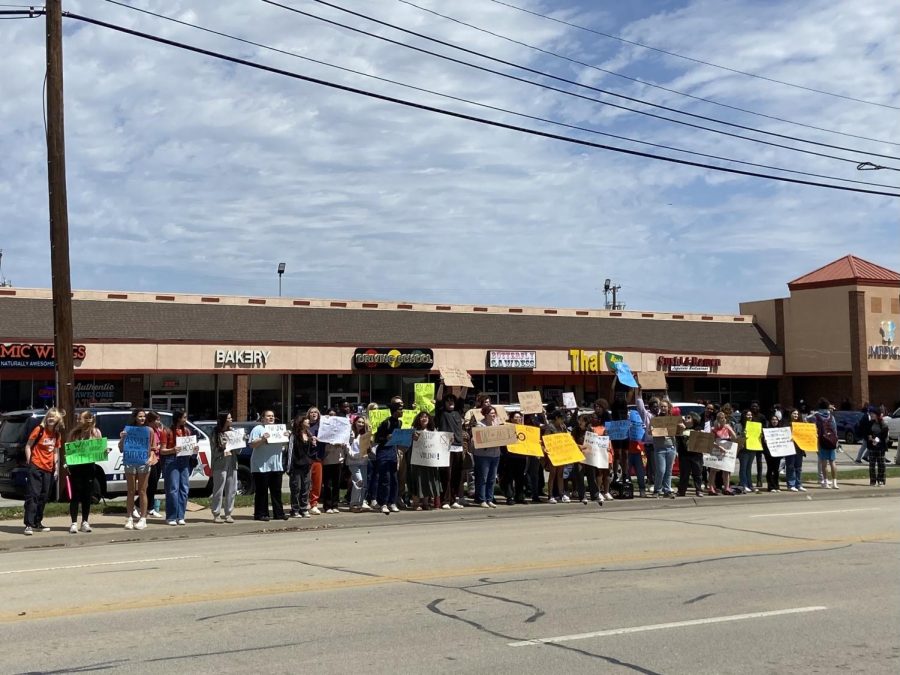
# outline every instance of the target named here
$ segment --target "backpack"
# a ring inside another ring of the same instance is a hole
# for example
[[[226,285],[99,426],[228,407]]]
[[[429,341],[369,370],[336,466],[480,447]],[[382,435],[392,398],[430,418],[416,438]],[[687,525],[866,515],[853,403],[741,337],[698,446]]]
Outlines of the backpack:
[[[824,449],[831,450],[838,448],[839,441],[834,420],[830,417],[825,417],[816,413],[816,424],[819,441]]]

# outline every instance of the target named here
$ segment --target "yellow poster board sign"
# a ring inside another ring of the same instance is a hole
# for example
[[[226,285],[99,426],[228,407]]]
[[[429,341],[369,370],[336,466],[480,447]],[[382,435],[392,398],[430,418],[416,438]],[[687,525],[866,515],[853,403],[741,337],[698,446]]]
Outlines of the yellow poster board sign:
[[[508,444],[507,448],[510,453],[538,457],[543,457],[544,453],[541,443],[540,428],[526,425],[514,425],[519,441],[516,443]]]
[[[579,463],[584,461],[584,455],[569,433],[556,433],[544,436],[543,440],[547,455],[550,461],[553,466],[563,466],[567,464]]]
[[[762,425],[760,422],[748,421],[745,426],[745,449],[749,451],[762,451]]]
[[[816,427],[815,423],[795,422],[791,424],[793,440],[801,450],[808,452],[818,452],[818,443]]]

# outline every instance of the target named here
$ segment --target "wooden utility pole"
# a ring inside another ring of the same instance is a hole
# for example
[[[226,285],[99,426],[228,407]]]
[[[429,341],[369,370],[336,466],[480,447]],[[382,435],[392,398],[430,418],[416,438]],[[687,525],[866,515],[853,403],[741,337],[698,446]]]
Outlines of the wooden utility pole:
[[[52,285],[54,337],[56,368],[56,405],[65,410],[66,429],[71,429],[74,417],[74,386],[73,333],[66,182],[63,83],[62,15],[61,0],[46,0],[46,86],[47,90],[46,129]]]

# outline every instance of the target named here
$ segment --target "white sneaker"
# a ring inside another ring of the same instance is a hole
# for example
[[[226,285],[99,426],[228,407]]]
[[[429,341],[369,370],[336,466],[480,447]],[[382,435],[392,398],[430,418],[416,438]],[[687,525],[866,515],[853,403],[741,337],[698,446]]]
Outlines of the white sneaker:
[[[610,492],[608,492],[603,495],[603,496],[605,500],[611,501],[614,499]]]
[[[140,519],[140,512],[137,507],[133,507],[132,517],[135,519]]]
[[[549,504],[557,504],[557,501],[555,497],[550,497],[548,501]]]
[[[799,492],[804,492],[808,491],[802,486],[800,486],[797,488]]]
[[[168,520],[167,523],[167,525],[172,526],[177,526],[177,521],[173,520]]]
[[[839,489],[839,487],[836,479],[835,479],[832,485],[832,488],[835,489]]]
[[[583,505],[587,505],[589,501],[588,497],[585,496],[582,500],[581,499]]]
[[[483,502],[478,505],[482,508],[484,508],[489,509],[490,507],[489,503],[487,502]]]
[[[570,500],[569,496],[564,494],[561,499],[562,502],[565,503],[570,503],[571,499]]]
[[[375,501],[374,499],[370,501],[370,507],[371,509],[375,509],[379,508],[379,505],[376,499]]]
[[[792,487],[789,488],[789,491],[796,492],[798,492],[798,490],[797,488],[792,486]]]
[[[81,531],[85,533],[89,533],[93,531],[91,527],[87,521],[83,521],[81,527]]]
[[[491,501],[492,502],[488,502],[488,504],[489,508],[493,508],[495,509],[497,508],[497,504],[495,502]]]
[[[364,500],[360,507],[362,511],[371,511],[372,507],[366,502]]]
[[[132,517],[129,517],[126,521],[124,528],[128,530],[133,530],[135,526],[134,527],[134,522]]]
[[[140,530],[146,529],[147,525],[146,520],[145,518],[140,518],[134,527],[135,529]]]
[[[184,519],[180,519],[176,522],[179,526],[183,526],[187,524],[185,520]]]
[[[381,507],[381,512],[384,514],[388,514],[391,512],[388,506],[386,505],[385,505]]]
[[[599,493],[597,499],[598,503],[602,504],[603,503],[605,499],[605,495],[601,493]]]
[[[450,510],[451,506],[448,504],[444,503],[441,507],[442,510]]]
[[[389,508],[390,512],[399,512],[399,509],[396,504],[390,504],[388,508]]]
[[[73,534],[77,534],[78,532],[78,527],[77,523],[73,522],[70,527],[69,529],[69,533]]]
[[[318,506],[315,506],[310,509],[309,513],[313,515],[321,515],[322,511],[320,510]]]
[[[452,509],[462,509],[465,507],[459,502],[457,501],[450,505],[451,510]]]
[[[161,518],[163,517],[161,513],[155,509],[151,509],[148,513],[148,516],[154,518]]]
[[[26,526],[24,529],[24,535],[27,536],[32,536],[33,534],[33,528],[30,526]]]

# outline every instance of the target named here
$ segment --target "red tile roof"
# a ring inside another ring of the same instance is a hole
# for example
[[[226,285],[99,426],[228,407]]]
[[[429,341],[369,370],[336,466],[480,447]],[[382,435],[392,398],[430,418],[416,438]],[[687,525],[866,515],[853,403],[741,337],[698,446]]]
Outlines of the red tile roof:
[[[793,290],[848,285],[858,285],[900,287],[900,274],[852,255],[847,255],[788,283],[789,290]]]

